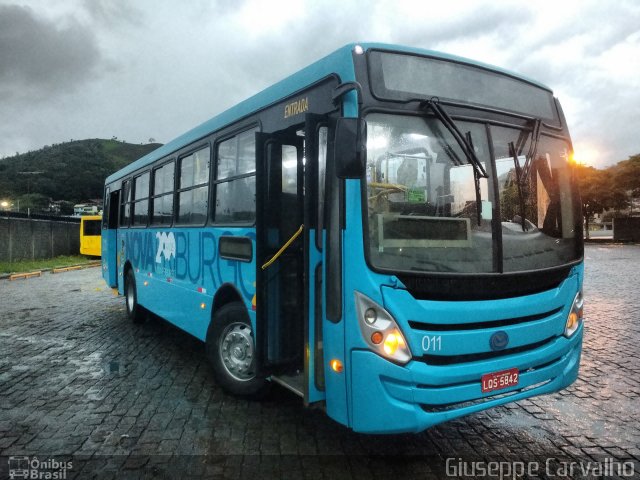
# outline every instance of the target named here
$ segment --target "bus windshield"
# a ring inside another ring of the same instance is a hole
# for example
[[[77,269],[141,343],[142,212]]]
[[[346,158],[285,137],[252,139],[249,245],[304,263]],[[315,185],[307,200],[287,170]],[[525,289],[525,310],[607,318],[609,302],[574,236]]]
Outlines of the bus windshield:
[[[566,141],[541,135],[535,149],[535,158],[527,159],[533,136],[529,130],[490,126],[480,123],[457,121],[456,126],[471,140],[476,155],[489,178],[480,177],[452,135],[437,118],[373,113],[367,116],[367,191],[369,260],[374,267],[395,271],[475,273],[495,273],[534,270],[564,265],[577,259],[575,205],[570,170],[567,160],[570,147]]]

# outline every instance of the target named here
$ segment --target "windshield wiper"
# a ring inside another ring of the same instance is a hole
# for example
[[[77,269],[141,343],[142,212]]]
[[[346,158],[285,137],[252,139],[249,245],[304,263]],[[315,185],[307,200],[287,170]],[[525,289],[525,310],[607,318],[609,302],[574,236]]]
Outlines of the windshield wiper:
[[[459,145],[469,162],[473,167],[476,174],[481,178],[488,178],[486,171],[477,157],[473,148],[467,140],[471,136],[469,131],[466,139],[465,137],[455,123],[444,109],[439,103],[436,97],[422,103],[424,107],[431,108],[440,121],[444,124]]]
[[[525,213],[525,205],[524,194],[523,190],[524,186],[522,182],[523,170],[520,165],[518,157],[518,153],[513,141],[508,143],[509,153],[513,159],[515,168],[516,176],[516,184],[518,193],[520,212],[522,227],[523,232],[527,230],[526,226]]]
[[[531,166],[537,155],[537,151],[540,135],[540,131],[541,121],[537,117],[534,121],[534,123],[531,135],[531,141],[529,146],[529,150],[525,158],[525,163],[522,168],[522,173],[521,178],[523,182],[526,182],[528,178],[530,172]]]

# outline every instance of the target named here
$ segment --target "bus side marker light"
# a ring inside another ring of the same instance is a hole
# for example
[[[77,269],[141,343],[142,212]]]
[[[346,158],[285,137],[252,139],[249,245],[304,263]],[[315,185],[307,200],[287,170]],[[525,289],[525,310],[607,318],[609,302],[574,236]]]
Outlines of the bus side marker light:
[[[337,373],[341,373],[343,370],[343,366],[342,362],[336,359],[334,359],[330,361],[330,365],[331,369]]]
[[[377,344],[378,344],[382,343],[383,339],[383,335],[381,332],[377,331],[371,335],[371,339],[372,343]]]
[[[144,286],[148,286],[149,282],[147,281],[145,281],[143,282]]]
[[[206,308],[206,304],[204,302],[200,304],[201,309],[205,309]]]

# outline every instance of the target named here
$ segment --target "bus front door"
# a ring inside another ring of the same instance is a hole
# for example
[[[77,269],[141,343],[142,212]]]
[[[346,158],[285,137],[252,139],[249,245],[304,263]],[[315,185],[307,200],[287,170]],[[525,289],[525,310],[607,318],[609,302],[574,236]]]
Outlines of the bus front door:
[[[103,276],[106,282],[111,287],[115,289],[118,285],[117,233],[120,198],[120,190],[111,191],[108,187],[106,191],[107,201],[106,207],[103,213],[103,227],[101,239],[101,245],[103,272]]]
[[[303,172],[304,138],[293,129],[274,133],[257,133],[257,196],[258,200],[257,231],[257,288],[256,317],[256,345],[263,374],[304,398],[304,337],[307,318],[306,308],[302,300],[305,296],[306,270],[304,263],[304,245],[303,210],[304,200]]]

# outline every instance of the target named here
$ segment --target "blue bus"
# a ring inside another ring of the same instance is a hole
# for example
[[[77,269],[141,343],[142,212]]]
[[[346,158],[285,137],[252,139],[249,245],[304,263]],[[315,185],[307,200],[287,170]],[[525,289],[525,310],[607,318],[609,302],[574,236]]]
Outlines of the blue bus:
[[[218,384],[233,394],[257,396],[275,382],[302,397],[305,404],[320,404],[332,419],[356,431],[374,433],[417,432],[444,421],[509,402],[563,389],[577,378],[583,333],[583,247],[580,203],[572,168],[572,145],[561,106],[549,88],[529,78],[471,60],[431,51],[384,44],[362,43],[344,47],[200,125],[106,178],[102,242],[103,279],[125,297],[127,315],[138,323],[149,310],[204,342]]]

